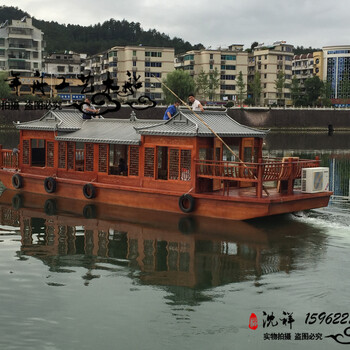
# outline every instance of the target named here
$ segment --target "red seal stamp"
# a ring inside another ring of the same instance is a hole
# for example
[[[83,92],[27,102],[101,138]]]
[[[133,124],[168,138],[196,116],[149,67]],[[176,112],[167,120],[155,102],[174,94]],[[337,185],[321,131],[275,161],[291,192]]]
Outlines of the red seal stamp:
[[[254,314],[256,313],[252,313],[250,316],[249,321],[249,328],[253,330],[257,329],[258,327],[258,320],[256,315]]]

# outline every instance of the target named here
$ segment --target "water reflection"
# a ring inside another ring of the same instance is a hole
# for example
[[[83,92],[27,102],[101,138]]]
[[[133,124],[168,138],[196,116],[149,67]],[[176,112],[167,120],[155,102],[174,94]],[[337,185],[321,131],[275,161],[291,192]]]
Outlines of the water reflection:
[[[193,218],[184,216],[131,209],[114,206],[86,206],[86,202],[69,200],[62,198],[53,199],[45,196],[27,194],[6,190],[0,198],[0,225],[19,227],[21,234],[21,248],[18,254],[20,258],[36,257],[48,266],[50,271],[68,273],[77,267],[84,267],[83,277],[85,286],[98,277],[100,269],[109,269],[116,274],[123,269],[140,283],[151,285],[200,289],[253,279],[258,287],[260,276],[277,272],[288,273],[293,270],[305,268],[306,264],[316,264],[321,259],[326,243],[326,237],[319,228],[315,229],[305,223],[295,220],[290,216],[282,216],[245,222],[232,222]]]

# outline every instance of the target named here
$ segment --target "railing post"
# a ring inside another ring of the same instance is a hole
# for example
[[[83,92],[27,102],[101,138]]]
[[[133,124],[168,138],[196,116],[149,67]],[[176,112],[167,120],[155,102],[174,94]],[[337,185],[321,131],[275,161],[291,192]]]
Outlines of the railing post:
[[[257,173],[257,178],[258,180],[256,188],[256,194],[257,198],[262,198],[263,182],[263,171],[262,158],[259,158],[257,168],[258,166]]]
[[[3,155],[2,150],[2,146],[0,143],[0,168],[4,167],[3,166]]]

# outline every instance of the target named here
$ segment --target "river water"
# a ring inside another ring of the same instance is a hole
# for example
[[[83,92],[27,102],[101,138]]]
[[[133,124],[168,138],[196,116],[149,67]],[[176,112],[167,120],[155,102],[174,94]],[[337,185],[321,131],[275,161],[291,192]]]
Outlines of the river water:
[[[343,141],[323,135],[276,135],[267,138],[265,149],[277,155],[314,155],[314,148],[321,157],[322,165],[327,166],[335,159],[343,166],[332,172],[334,186],[344,193],[327,208],[306,212],[243,222],[229,222],[205,219],[192,221],[180,216],[141,211],[132,211],[116,207],[86,207],[84,202],[72,201],[68,203],[51,201],[48,197],[36,195],[19,195],[14,191],[5,190],[0,198],[0,349],[8,350],[17,349],[183,349],[343,349],[350,341],[349,272],[346,267],[350,264],[350,206],[347,200],[349,137],[343,137]],[[9,132],[0,137],[5,148],[14,147],[18,140]]]

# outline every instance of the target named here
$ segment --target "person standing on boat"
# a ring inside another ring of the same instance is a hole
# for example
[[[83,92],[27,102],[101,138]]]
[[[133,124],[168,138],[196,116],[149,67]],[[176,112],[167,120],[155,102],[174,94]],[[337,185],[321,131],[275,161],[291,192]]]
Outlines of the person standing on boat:
[[[82,107],[83,113],[83,119],[91,119],[92,117],[96,117],[98,118],[97,114],[98,114],[100,110],[95,108],[95,107],[91,105],[91,101],[87,98],[86,98]]]
[[[193,111],[197,112],[198,111],[204,112],[204,109],[200,102],[197,100],[193,94],[190,94],[188,97],[189,102],[191,103],[191,107]]]
[[[163,120],[168,120],[172,118],[177,112],[177,108],[180,104],[180,101],[175,101],[175,103],[169,106],[165,112],[164,117],[163,115]]]

